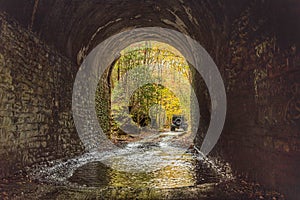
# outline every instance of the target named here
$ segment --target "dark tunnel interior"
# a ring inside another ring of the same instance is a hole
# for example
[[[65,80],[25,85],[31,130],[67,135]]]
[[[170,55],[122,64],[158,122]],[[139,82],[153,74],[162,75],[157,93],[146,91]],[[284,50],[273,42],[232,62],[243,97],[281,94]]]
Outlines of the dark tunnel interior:
[[[48,1],[32,0],[0,0],[0,160],[0,196],[4,199],[19,197],[17,193],[11,193],[12,183],[19,180],[20,174],[28,178],[27,171],[38,165],[49,166],[58,162],[64,162],[87,152],[77,133],[72,114],[72,98],[73,84],[80,66],[89,54],[98,44],[119,33],[144,27],[156,27],[167,28],[185,34],[201,44],[211,57],[218,68],[224,83],[227,97],[227,110],[225,124],[220,138],[208,157],[223,167],[230,166],[231,171],[236,180],[242,180],[253,185],[247,189],[255,194],[248,199],[300,199],[300,72],[300,0],[218,0],[214,1],[204,0],[127,0],[123,1],[117,0],[52,0]],[[199,103],[201,122],[193,144],[199,150],[210,121],[211,109],[209,105],[210,98],[200,73],[193,72],[192,83]],[[111,107],[110,75],[115,60],[101,78],[100,83],[101,92],[99,103],[99,123],[103,129],[109,131],[112,125],[110,117]],[[279,196],[264,196],[255,190],[257,186],[278,192]],[[103,165],[96,169],[106,174],[113,173]],[[170,189],[157,192],[160,197],[172,193]],[[67,197],[56,194],[52,198],[62,199]],[[183,196],[182,198],[196,199],[196,196]],[[200,176],[202,170],[196,170],[196,176]],[[94,180],[92,174],[97,172],[90,171],[90,179]],[[91,190],[86,196],[93,199]],[[46,183],[41,190],[48,190]],[[242,199],[233,195],[231,199]],[[77,199],[84,198],[78,194]],[[92,161],[89,165],[96,166]],[[34,197],[27,194],[29,199]],[[218,199],[213,197],[206,199]]]

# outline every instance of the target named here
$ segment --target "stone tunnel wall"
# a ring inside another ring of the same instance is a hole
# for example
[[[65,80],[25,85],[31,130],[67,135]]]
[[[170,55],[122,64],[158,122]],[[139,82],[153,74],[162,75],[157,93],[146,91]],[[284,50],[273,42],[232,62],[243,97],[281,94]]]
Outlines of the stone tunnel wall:
[[[275,34],[269,34],[273,30],[267,25],[272,22],[267,20],[260,24],[263,13],[255,18],[248,9],[233,25],[234,29],[231,35],[230,47],[231,57],[229,63],[225,68],[223,74],[226,85],[228,105],[226,123],[222,134],[216,149],[222,152],[222,158],[228,161],[236,172],[246,178],[263,184],[268,187],[272,187],[280,191],[290,199],[297,199],[300,195],[300,170],[299,172],[300,161],[300,55],[293,43],[285,47],[280,46]],[[255,9],[256,13],[260,11]]]
[[[238,86],[234,89],[235,91],[228,94],[228,109],[226,123],[220,142],[223,155],[222,157],[228,161],[236,172],[244,177],[249,179],[277,189],[283,193],[294,197],[299,197],[300,179],[300,174],[299,170],[300,162],[300,152],[299,147],[300,143],[299,110],[299,96],[298,99],[295,94],[299,95],[299,85],[300,69],[280,73],[275,77],[266,77],[257,83],[257,96],[255,93],[255,88],[254,84],[255,76],[250,73],[239,77],[237,81]]]
[[[80,144],[74,125],[71,112],[71,102],[73,82],[77,71],[77,67],[67,59],[51,49],[30,32],[19,26],[14,20],[0,12],[0,118],[0,178],[28,165],[45,161],[74,155],[80,153],[83,149]]]

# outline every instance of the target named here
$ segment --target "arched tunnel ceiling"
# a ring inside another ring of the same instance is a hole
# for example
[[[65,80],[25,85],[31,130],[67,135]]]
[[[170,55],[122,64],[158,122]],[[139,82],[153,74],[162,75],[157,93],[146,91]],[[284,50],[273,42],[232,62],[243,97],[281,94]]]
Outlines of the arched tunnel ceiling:
[[[136,27],[158,26],[174,29],[187,34],[200,41],[203,46],[210,52],[210,45],[214,44],[213,40],[226,38],[230,31],[232,21],[253,2],[259,2],[265,7],[265,11],[273,18],[275,25],[278,21],[278,29],[283,38],[287,38],[296,41],[300,32],[299,28],[300,6],[300,2],[296,0],[281,1],[279,0],[272,1],[268,0],[253,1],[241,0],[197,1],[199,0],[176,0],[172,1],[168,0],[153,1],[147,0],[87,0],[83,1],[75,0],[52,0],[48,1],[30,0],[26,0],[22,1],[18,0],[0,0],[0,8],[18,20],[22,25],[31,29],[50,45],[54,47],[74,61],[79,63],[82,58],[82,54],[86,54],[94,46],[108,37],[125,29]]]

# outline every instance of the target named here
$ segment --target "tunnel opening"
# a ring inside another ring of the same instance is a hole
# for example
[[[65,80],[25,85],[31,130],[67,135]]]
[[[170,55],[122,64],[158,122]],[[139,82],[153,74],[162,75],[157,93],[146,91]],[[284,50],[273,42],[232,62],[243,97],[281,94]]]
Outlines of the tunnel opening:
[[[108,115],[110,130],[105,129],[108,137],[115,141],[121,140],[125,141],[130,138],[130,133],[126,134],[120,127],[121,122],[129,119],[120,111],[125,108],[129,110],[127,114],[139,128],[144,128],[139,132],[150,132],[155,130],[159,132],[173,131],[178,128],[181,131],[191,131],[191,119],[192,85],[192,72],[188,63],[180,52],[172,46],[165,43],[154,41],[142,41],[130,45],[121,51],[118,57],[101,77],[97,87],[95,99],[97,116],[101,126],[103,116],[101,103],[103,94],[104,85],[107,85],[108,99]],[[149,77],[149,83],[137,86],[140,78]],[[130,87],[137,87],[132,94],[127,94]],[[132,95],[129,99],[129,103],[122,100],[128,95]],[[176,115],[179,121],[176,126]],[[134,75],[134,80],[129,78]],[[119,84],[122,80],[123,85]]]

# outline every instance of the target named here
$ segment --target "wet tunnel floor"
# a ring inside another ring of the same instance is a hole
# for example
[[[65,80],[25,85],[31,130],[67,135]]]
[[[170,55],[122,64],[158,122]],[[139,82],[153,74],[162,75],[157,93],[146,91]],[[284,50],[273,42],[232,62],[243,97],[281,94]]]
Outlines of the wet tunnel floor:
[[[193,152],[187,152],[171,145],[169,142],[175,136],[166,134],[162,137],[148,138],[139,142],[130,143],[123,148],[114,152],[96,153],[86,154],[80,157],[68,160],[68,161],[55,163],[50,167],[41,166],[31,171],[30,175],[20,174],[10,178],[1,180],[1,195],[2,199],[206,199],[272,199],[272,200],[285,198],[278,193],[273,191],[268,191],[257,184],[251,184],[241,180],[226,178],[215,169]]]

